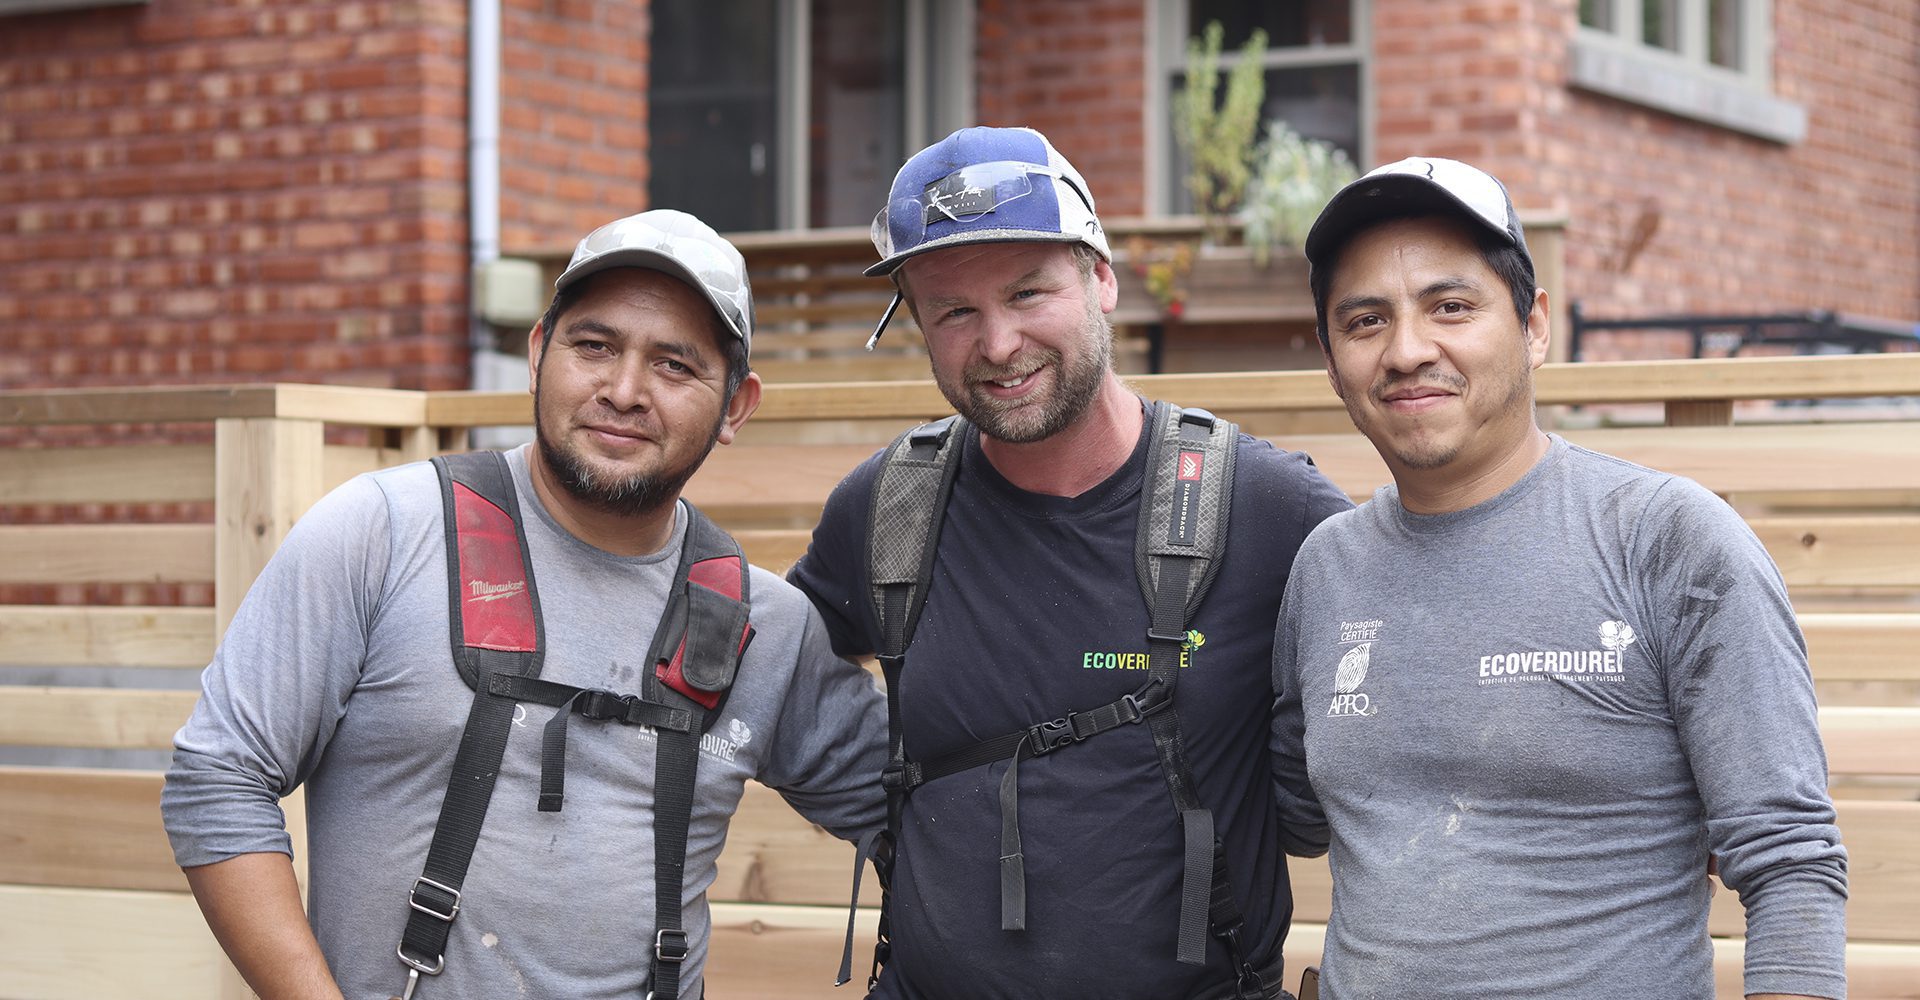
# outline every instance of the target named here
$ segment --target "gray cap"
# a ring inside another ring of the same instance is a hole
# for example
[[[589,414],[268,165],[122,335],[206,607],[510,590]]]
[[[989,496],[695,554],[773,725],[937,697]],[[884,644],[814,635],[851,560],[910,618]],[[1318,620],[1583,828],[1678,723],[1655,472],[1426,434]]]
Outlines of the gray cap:
[[[693,215],[670,209],[654,209],[611,222],[594,230],[579,242],[566,269],[554,283],[557,292],[595,273],[617,267],[639,267],[663,272],[685,281],[704,296],[734,335],[750,348],[754,314],[752,295],[744,258],[735,246]]]
[[[1333,255],[1355,233],[1382,219],[1433,214],[1461,218],[1506,240],[1532,265],[1520,222],[1505,187],[1490,174],[1460,161],[1431,157],[1412,157],[1376,168],[1338,191],[1325,206],[1308,234],[1303,248],[1310,265],[1317,269],[1331,264]]]

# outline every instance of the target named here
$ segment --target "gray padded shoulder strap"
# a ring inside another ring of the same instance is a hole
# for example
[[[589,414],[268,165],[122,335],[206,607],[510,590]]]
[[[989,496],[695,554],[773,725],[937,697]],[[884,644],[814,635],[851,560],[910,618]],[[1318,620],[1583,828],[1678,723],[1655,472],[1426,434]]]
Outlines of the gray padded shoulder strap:
[[[1190,619],[1216,575],[1228,530],[1238,426],[1199,408],[1183,408],[1164,402],[1155,402],[1148,417],[1152,425],[1136,549],[1136,573],[1149,606],[1154,605],[1162,556],[1178,556],[1196,560],[1189,575],[1185,608]]]
[[[924,601],[946,501],[950,493],[967,424],[957,415],[908,430],[889,445],[874,487],[867,542],[868,588],[880,634],[878,655],[896,658],[904,653]]]

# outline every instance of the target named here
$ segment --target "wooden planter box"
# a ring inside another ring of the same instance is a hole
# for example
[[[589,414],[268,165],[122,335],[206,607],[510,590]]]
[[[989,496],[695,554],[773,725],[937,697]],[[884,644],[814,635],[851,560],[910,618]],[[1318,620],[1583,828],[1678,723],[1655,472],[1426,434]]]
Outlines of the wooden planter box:
[[[1124,249],[1116,252],[1116,271],[1120,279],[1120,299],[1112,318],[1117,327],[1126,327],[1145,339],[1148,372],[1277,370],[1318,367],[1321,361],[1313,335],[1314,312],[1304,257],[1294,250],[1278,250],[1265,266],[1256,263],[1250,247],[1201,245],[1194,251],[1190,271],[1177,280],[1187,295],[1176,315],[1147,292],[1145,278]]]

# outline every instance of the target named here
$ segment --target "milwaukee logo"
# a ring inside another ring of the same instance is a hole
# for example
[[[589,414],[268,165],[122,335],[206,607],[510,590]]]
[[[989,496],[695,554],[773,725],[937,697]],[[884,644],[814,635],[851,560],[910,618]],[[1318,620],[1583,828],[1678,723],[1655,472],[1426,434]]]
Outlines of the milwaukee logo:
[[[524,594],[526,587],[525,580],[498,584],[477,580],[468,582],[469,595],[468,602],[490,602],[508,599]]]

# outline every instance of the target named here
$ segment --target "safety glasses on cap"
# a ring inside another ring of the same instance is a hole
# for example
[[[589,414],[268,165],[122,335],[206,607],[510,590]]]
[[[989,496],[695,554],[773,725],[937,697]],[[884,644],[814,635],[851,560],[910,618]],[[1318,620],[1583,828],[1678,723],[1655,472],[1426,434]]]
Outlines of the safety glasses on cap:
[[[1044,165],[1018,161],[995,161],[967,165],[926,186],[919,195],[896,198],[876,215],[871,226],[870,238],[883,259],[918,246],[926,236],[926,227],[943,219],[964,223],[973,221],[1033,192],[1035,174],[1064,182],[1092,212],[1091,202],[1064,172]]]

